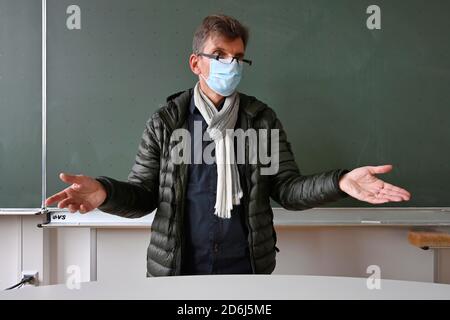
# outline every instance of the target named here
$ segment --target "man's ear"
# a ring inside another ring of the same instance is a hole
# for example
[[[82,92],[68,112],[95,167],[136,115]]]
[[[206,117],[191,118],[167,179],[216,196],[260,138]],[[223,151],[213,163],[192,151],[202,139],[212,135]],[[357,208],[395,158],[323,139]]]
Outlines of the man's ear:
[[[189,63],[191,70],[194,74],[199,75],[201,74],[201,71],[198,64],[199,60],[199,58],[197,55],[193,54],[191,54],[189,58]]]

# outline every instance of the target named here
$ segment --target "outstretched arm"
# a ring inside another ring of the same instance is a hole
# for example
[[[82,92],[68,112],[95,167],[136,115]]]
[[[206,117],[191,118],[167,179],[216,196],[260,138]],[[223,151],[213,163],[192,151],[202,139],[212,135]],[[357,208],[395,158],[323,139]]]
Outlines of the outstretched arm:
[[[351,171],[344,169],[332,170],[310,175],[302,175],[299,170],[285,132],[281,123],[278,119],[275,119],[273,128],[279,130],[279,169],[277,173],[271,176],[271,197],[283,207],[292,210],[301,210],[311,208],[325,203],[334,201],[349,196],[359,200],[374,204],[379,204],[394,201],[394,202],[407,201],[412,197],[409,192],[404,189],[383,181],[374,175],[379,174],[386,173],[392,170],[392,165],[372,166],[368,166],[357,168]]]

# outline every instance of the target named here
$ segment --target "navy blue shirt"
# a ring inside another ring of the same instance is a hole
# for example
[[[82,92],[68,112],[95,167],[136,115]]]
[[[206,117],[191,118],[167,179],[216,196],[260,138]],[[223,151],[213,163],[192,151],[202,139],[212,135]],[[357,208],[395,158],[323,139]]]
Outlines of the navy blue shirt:
[[[184,236],[185,244],[183,249],[182,274],[186,275],[205,274],[225,274],[252,273],[247,238],[248,234],[242,205],[234,205],[230,219],[217,217],[214,213],[215,208],[217,181],[217,168],[215,162],[208,164],[204,162],[203,152],[208,145],[214,143],[206,132],[207,124],[197,108],[192,97],[187,118],[189,131],[191,135],[191,162],[188,166],[188,184],[186,192],[186,203],[184,221]],[[194,136],[194,122],[197,127],[197,136]],[[219,110],[224,104],[219,105]],[[207,136],[202,139],[203,134]]]

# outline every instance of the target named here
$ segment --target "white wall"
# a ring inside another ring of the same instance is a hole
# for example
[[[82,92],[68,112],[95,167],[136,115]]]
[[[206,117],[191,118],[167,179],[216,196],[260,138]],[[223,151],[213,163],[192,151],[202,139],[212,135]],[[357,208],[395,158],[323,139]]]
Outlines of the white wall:
[[[39,282],[42,284],[48,284],[49,267],[48,266],[49,262],[47,253],[49,248],[48,243],[48,231],[36,227],[41,222],[43,217],[32,215],[30,216],[0,216],[0,232],[1,236],[0,247],[0,283],[1,289],[8,287],[18,282],[21,278],[21,274],[22,270],[37,271],[39,275]]]
[[[5,216],[0,218],[0,233],[1,237],[0,244],[0,250],[1,260],[0,267],[0,289],[8,287],[16,283],[18,277],[18,273],[21,268],[21,218],[18,216]]]
[[[4,288],[18,282],[21,269],[39,270],[41,284],[65,283],[67,276],[67,266],[76,265],[80,268],[82,281],[99,280],[114,278],[128,278],[145,277],[146,267],[146,252],[150,237],[150,228],[102,228],[94,229],[77,227],[41,228],[36,227],[41,218],[33,216],[0,216],[0,233],[2,237],[0,244],[0,287]],[[433,282],[434,259],[433,250],[425,251],[410,245],[407,240],[408,227],[353,226],[349,227],[291,227],[281,227],[277,228],[278,238],[278,246],[281,251],[277,256],[276,274],[297,274],[366,277],[366,267],[373,264],[381,266],[382,278]],[[437,260],[439,268],[438,282],[450,283],[450,249],[442,249]]]
[[[433,250],[427,251],[414,247],[407,242],[408,228],[399,227],[277,227],[280,251],[278,254],[277,265],[275,273],[280,274],[326,275],[333,276],[367,277],[367,266],[376,265],[381,268],[381,278],[402,280],[433,281]]]
[[[294,274],[340,276],[363,277],[369,276],[366,272],[368,265],[380,265],[382,278],[392,279],[433,282],[434,263],[433,250],[424,251],[409,244],[407,238],[408,228],[402,227],[277,227],[279,253],[277,255],[277,265],[274,274]],[[146,252],[150,237],[150,230],[146,228],[98,228],[97,233],[96,272],[98,280],[117,278],[136,278],[145,277],[146,267]],[[441,250],[440,259],[440,282],[450,283],[450,250]],[[84,274],[89,274],[89,258],[87,254],[82,257],[79,252],[72,255],[77,255]],[[64,269],[68,264],[58,258],[59,264],[58,269]],[[86,243],[89,238],[88,232],[78,235],[84,238],[81,242]],[[79,251],[84,252],[89,252],[89,245],[85,244]],[[57,231],[69,233],[69,229],[80,230],[75,228],[64,228]],[[77,260],[72,258],[71,263]]]
[[[147,247],[150,240],[150,229],[98,229],[97,234],[97,279],[100,281],[104,279],[121,278],[145,278],[146,274],[146,259]]]
[[[64,283],[71,274],[68,269],[69,266],[75,265],[79,267],[81,272],[81,282],[90,281],[91,255],[91,241],[90,237],[91,231],[89,228],[54,228],[46,229],[50,235],[50,284]]]

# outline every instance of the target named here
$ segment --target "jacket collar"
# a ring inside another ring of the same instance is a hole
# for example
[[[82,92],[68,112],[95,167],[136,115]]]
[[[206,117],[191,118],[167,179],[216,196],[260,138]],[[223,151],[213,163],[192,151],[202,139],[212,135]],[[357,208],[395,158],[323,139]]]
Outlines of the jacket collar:
[[[169,126],[173,129],[181,127],[185,120],[188,112],[192,97],[193,93],[193,88],[184,91],[178,92],[166,98],[167,106],[162,109],[163,118],[164,118]],[[240,100],[239,113],[243,113],[252,118],[256,116],[265,106],[254,97],[246,95],[242,93],[239,93]]]

